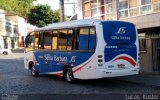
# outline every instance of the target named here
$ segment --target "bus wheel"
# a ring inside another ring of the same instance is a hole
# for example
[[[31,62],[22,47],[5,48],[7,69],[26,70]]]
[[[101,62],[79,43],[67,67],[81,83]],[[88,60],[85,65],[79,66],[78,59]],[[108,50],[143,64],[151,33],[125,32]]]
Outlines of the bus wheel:
[[[66,81],[70,83],[74,82],[74,79],[72,70],[69,66],[66,70],[65,77]]]
[[[31,69],[31,75],[34,76],[38,76],[39,74],[40,73],[35,71],[35,66],[33,65]]]

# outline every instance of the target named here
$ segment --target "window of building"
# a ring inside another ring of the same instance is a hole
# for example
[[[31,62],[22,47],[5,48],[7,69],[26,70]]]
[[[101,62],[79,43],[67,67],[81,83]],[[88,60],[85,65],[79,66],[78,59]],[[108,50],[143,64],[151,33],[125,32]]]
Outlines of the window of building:
[[[119,14],[120,18],[123,18],[128,17],[128,10],[123,10],[125,11],[120,11]]]
[[[145,33],[140,33],[138,34],[139,38],[139,51],[142,52],[146,52],[147,51],[146,48],[146,38]]]
[[[52,47],[51,43],[52,45],[52,32],[51,31],[47,31],[43,33],[44,39],[44,49],[51,50],[51,45]]]
[[[130,17],[139,15],[139,14],[140,10],[139,12],[140,6],[139,8],[140,2],[139,0],[129,0],[129,9],[130,7],[129,11],[129,15]]]
[[[140,5],[140,1],[138,0],[129,0],[129,8],[136,7],[138,7]]]
[[[157,3],[160,2],[160,0],[152,0],[153,3]]]
[[[98,15],[103,14],[104,14],[103,8],[104,10],[104,6],[102,6],[97,8],[97,13]]]
[[[103,6],[104,4],[104,0],[99,0],[97,1],[98,5],[99,6]]]
[[[84,6],[84,10],[89,10],[90,8],[90,2],[85,2]]]
[[[18,26],[16,25],[14,25],[14,33],[18,34]]]
[[[153,0],[153,11],[156,12],[160,11],[160,0]]]
[[[151,13],[152,9],[151,11],[151,5],[147,5],[145,6],[141,6],[141,14],[146,14]]]
[[[53,31],[52,40],[52,49],[55,50],[57,49],[57,45],[58,37],[58,31],[56,30]]]
[[[129,10],[130,17],[131,16],[135,16],[139,15],[139,7],[135,8],[133,8]]]
[[[66,50],[67,44],[67,30],[60,30],[59,32],[58,45],[58,50]]]
[[[8,43],[6,38],[4,38],[4,48],[7,49],[8,49]]]
[[[97,6],[97,0],[92,0],[91,3],[91,8],[96,8]]]
[[[128,8],[128,0],[119,0],[119,10],[129,9]]]
[[[84,1],[84,17],[87,18],[94,17],[98,17],[102,15],[103,14],[105,14],[105,9],[104,0],[86,0],[88,1]]]
[[[6,31],[9,32],[11,32],[11,23],[7,22],[6,21],[6,25],[5,28],[6,26]]]
[[[105,5],[106,4],[112,3],[112,0],[104,0],[105,1]]]
[[[111,13],[112,11],[112,0],[105,0],[105,9],[106,13]]]
[[[128,0],[119,0],[119,14],[120,18],[123,18],[128,17]]]
[[[141,0],[141,14],[147,14],[151,12],[152,10],[151,4],[151,0]]]
[[[91,11],[89,10],[85,11],[84,12],[84,16],[85,18],[90,17],[91,17]]]
[[[151,0],[141,0],[141,5],[151,4]]]
[[[84,5],[84,17],[87,18],[91,16],[91,9],[90,11],[91,8],[89,0],[85,2]]]
[[[104,15],[105,13],[105,6],[102,6],[101,9],[102,14]]]
[[[97,15],[98,14],[97,9],[98,8],[93,8],[95,9],[91,9],[91,16],[93,17]]]
[[[106,3],[105,8],[106,13],[111,13],[112,11],[112,4],[107,4]]]

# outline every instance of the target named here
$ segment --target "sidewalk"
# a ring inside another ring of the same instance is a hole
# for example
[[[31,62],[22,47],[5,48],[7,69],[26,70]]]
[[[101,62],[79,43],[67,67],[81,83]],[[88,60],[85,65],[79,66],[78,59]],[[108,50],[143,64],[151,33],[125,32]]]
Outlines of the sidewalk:
[[[24,48],[21,47],[21,48],[12,49],[12,53],[24,53]]]
[[[124,81],[128,82],[141,84],[153,86],[160,86],[160,73],[158,74],[142,74],[141,72],[141,74],[129,76],[119,77],[114,78],[117,80]]]

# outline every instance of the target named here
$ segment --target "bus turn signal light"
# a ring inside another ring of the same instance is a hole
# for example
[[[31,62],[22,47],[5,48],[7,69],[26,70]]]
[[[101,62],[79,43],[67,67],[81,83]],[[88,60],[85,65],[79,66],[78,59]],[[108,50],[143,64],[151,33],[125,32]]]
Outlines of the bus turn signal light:
[[[98,55],[98,58],[102,58],[102,55]]]

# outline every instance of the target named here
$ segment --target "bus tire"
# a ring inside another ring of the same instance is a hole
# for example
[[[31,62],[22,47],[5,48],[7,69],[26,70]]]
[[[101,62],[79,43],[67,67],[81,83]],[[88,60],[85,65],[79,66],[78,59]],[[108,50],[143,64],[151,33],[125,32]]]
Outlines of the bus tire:
[[[31,75],[34,76],[38,76],[39,74],[40,73],[35,71],[35,67],[34,64],[31,68]]]
[[[74,79],[72,70],[69,66],[67,69],[66,67],[65,79],[67,82],[72,83],[73,83],[75,79]]]

